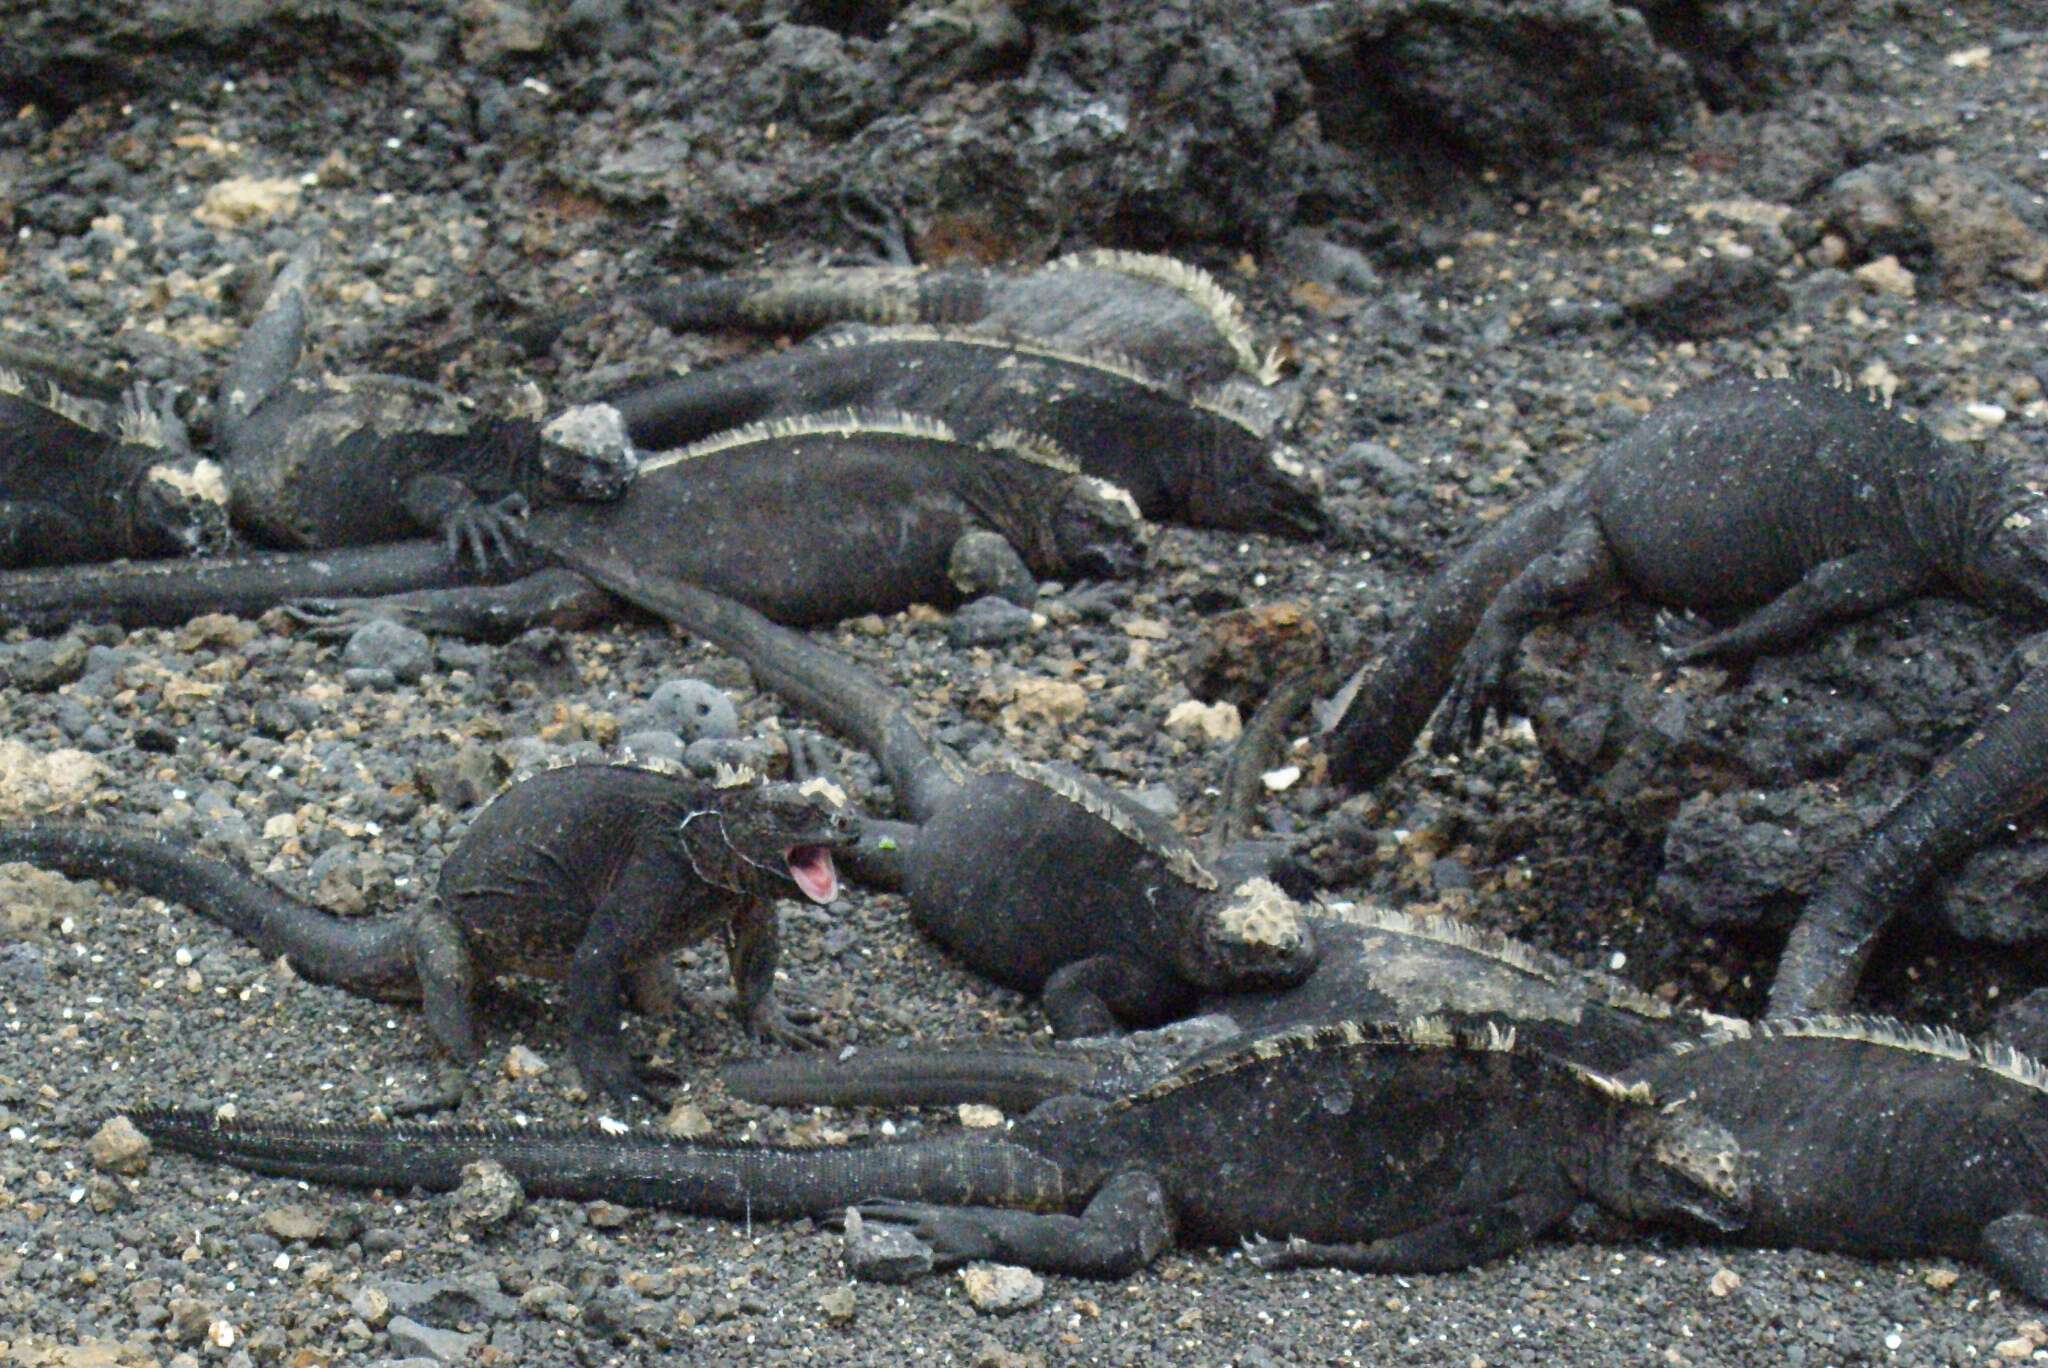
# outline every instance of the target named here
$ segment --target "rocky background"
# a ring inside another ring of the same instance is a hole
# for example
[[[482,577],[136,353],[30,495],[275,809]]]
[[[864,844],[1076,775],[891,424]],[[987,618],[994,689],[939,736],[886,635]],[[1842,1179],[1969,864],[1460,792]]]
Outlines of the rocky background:
[[[1528,0],[1217,0],[1129,7],[1096,0],[355,3],[52,0],[9,9],[0,75],[0,337],[106,372],[185,380],[202,400],[284,251],[324,241],[316,359],[434,377],[484,401],[528,377],[568,399],[738,344],[666,337],[620,309],[598,314],[531,359],[505,341],[518,319],[682,272],[858,257],[871,246],[838,212],[849,192],[900,208],[920,259],[1024,260],[1087,244],[1171,248],[1217,271],[1285,354],[1299,445],[1352,531],[1328,547],[1164,529],[1148,577],[1124,588],[1050,587],[1034,617],[983,608],[847,623],[829,639],[927,702],[942,734],[969,751],[1070,759],[1140,790],[1199,837],[1234,724],[1281,653],[1379,642],[1443,554],[1681,386],[1729,365],[1837,367],[1948,435],[2038,463],[2048,419],[2048,13],[2015,3]],[[421,1089],[436,1067],[415,1014],[308,986],[186,910],[9,868],[0,881],[0,1361],[23,1364],[453,1362],[1419,1363],[2015,1363],[2048,1346],[2040,1314],[1967,1266],[1666,1245],[1552,1246],[1451,1278],[1259,1273],[1230,1251],[1178,1252],[1128,1284],[945,1275],[900,1288],[848,1281],[838,1235],[794,1225],[748,1229],[605,1206],[314,1192],[85,1139],[133,1099],[343,1118],[376,1115]],[[1458,764],[1417,757],[1374,793],[1340,802],[1307,775],[1267,803],[1266,822],[1301,839],[1335,895],[1440,907],[1527,937],[1672,998],[1736,1012],[1759,1008],[1784,922],[1831,856],[1947,747],[2048,642],[1955,603],[1924,601],[1748,670],[1662,673],[1658,648],[1702,629],[1632,606],[1532,637],[1517,682],[1528,717]],[[484,647],[384,631],[316,642],[277,619],[0,642],[0,814],[92,809],[236,856],[343,913],[388,914],[423,896],[475,804],[522,767],[618,750],[777,761],[797,720],[729,661],[639,622]],[[2024,996],[2043,980],[2041,847],[2019,832],[1957,872],[1876,966],[1872,1007],[2038,1041]],[[1039,1028],[1028,1002],[973,980],[908,931],[895,901],[855,891],[829,909],[784,908],[788,978],[841,1042]],[[802,1141],[885,1135],[955,1119],[779,1112],[730,1103],[704,1075],[747,1047],[723,1010],[723,958],[707,949],[688,975],[701,1000],[679,1021],[635,1023],[636,1043],[694,1080],[659,1124],[678,1134]],[[481,1120],[590,1118],[545,1000],[499,1016],[469,1110]],[[871,763],[843,756],[846,786],[881,803]],[[727,690],[737,716],[698,709],[689,678]]]

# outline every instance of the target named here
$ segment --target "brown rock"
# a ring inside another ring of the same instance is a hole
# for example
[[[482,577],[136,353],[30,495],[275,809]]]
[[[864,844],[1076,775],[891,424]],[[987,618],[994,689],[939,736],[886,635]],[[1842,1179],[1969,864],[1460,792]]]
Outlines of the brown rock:
[[[1184,683],[1198,700],[1230,702],[1247,714],[1279,680],[1325,661],[1328,647],[1320,627],[1305,604],[1288,599],[1228,612],[1209,620],[1189,654]]]

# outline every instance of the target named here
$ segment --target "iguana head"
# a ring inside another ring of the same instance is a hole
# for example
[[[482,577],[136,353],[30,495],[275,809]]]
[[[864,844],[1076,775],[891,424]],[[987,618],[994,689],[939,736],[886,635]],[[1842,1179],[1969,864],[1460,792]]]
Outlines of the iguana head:
[[[619,411],[607,404],[588,404],[566,410],[540,429],[540,469],[547,493],[555,498],[607,503],[622,497],[636,476],[640,455],[629,438]]]
[[[1329,530],[1330,520],[1316,481],[1308,469],[1285,449],[1277,446],[1251,477],[1230,492],[1243,520],[1235,525],[1307,537],[1319,537]]]
[[[786,783],[727,789],[716,814],[696,814],[685,821],[685,835],[691,842],[693,864],[708,881],[768,900],[791,896],[791,887],[814,903],[827,904],[838,895],[839,883],[832,851],[852,844],[858,834],[852,819]],[[709,815],[718,819],[715,840],[696,825]]]
[[[1053,541],[1068,574],[1084,579],[1120,579],[1135,576],[1142,568],[1146,547],[1145,525],[1133,498],[1119,486],[1090,476],[1074,479],[1062,496],[1052,520]]]
[[[228,549],[232,539],[228,514],[229,492],[220,466],[207,458],[147,463],[133,488],[131,514],[132,536],[137,550],[158,555],[215,555]]]
[[[1316,965],[1318,949],[1311,927],[1301,918],[1299,905],[1277,885],[1261,876],[1204,896],[1197,908],[1182,954],[1181,972],[1196,986],[1209,990],[1282,988],[1301,982]]]
[[[1589,1194],[1611,1209],[1636,1220],[1703,1224],[1720,1232],[1739,1229],[1747,1222],[1752,1196],[1749,1162],[1730,1132],[1688,1100],[1662,1105],[1646,1101],[1632,1105],[1610,1148],[1589,1177]]]

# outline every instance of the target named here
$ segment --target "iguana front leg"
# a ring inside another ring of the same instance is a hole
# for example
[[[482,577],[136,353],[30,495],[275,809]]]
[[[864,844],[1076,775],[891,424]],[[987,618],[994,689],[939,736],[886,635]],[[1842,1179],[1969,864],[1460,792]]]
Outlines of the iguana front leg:
[[[808,1004],[785,1004],[776,994],[774,977],[779,956],[779,919],[774,907],[768,902],[749,899],[734,919],[729,955],[735,990],[735,1008],[751,1038],[791,1048],[820,1048],[826,1043],[823,1035],[810,1028],[821,1014]]]
[[[2048,1220],[2031,1213],[2014,1213],[1990,1222],[1983,1233],[1982,1248],[1984,1263],[2003,1281],[2015,1287],[2036,1303],[2048,1303]]]
[[[1539,1194],[1521,1194],[1479,1212],[1445,1218],[1415,1229],[1364,1243],[1324,1244],[1295,1239],[1279,1242],[1247,1240],[1246,1251],[1255,1263],[1270,1270],[1304,1267],[1336,1267],[1376,1273],[1421,1273],[1457,1271],[1496,1258],[1525,1246],[1568,1215],[1571,1203]]]
[[[1872,548],[1822,563],[1807,572],[1802,579],[1735,626],[1710,635],[1672,652],[1672,659],[1681,665],[1709,661],[1741,661],[1797,647],[1832,625],[1858,619],[1913,598],[1927,589],[1930,578],[1918,565],[1901,560],[1895,550]]]
[[[0,502],[0,569],[66,563],[92,558],[94,539],[82,523],[48,503],[9,500]]]
[[[855,1208],[864,1220],[905,1227],[931,1248],[937,1266],[950,1266],[974,1260],[995,1260],[1060,1274],[1107,1279],[1126,1277],[1147,1265],[1172,1244],[1173,1230],[1162,1187],[1151,1173],[1135,1169],[1111,1177],[1098,1190],[1080,1216],[1053,1215],[980,1207],[951,1207],[927,1203],[892,1201],[863,1202]]]
[[[1597,594],[1619,585],[1618,570],[1599,526],[1585,520],[1566,533],[1555,550],[1535,559],[1493,598],[1461,656],[1433,732],[1432,751],[1439,755],[1453,753],[1480,740],[1489,711],[1504,712],[1501,689],[1521,640],[1534,626],[1582,605]]]
[[[1169,969],[1127,956],[1099,955],[1067,963],[1048,977],[1041,990],[1041,1006],[1059,1039],[1124,1033],[1126,1023],[1155,1024],[1187,1011],[1199,995],[1196,989]]]
[[[517,529],[530,510],[527,499],[516,491],[485,505],[464,482],[445,475],[421,474],[408,481],[401,499],[407,513],[424,530],[437,531],[444,538],[450,558],[459,566],[466,558],[479,572],[489,572],[494,556],[508,571],[520,563]]]

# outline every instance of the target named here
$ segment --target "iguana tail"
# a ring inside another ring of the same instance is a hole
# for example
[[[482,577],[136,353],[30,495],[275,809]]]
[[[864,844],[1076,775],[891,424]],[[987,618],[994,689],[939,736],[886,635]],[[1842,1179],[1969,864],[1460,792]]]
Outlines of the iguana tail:
[[[753,1103],[782,1106],[952,1106],[964,1103],[985,1103],[1009,1112],[1023,1112],[1054,1096],[1085,1091],[1099,1095],[1120,1091],[1110,1060],[1074,1050],[1014,1043],[903,1049],[866,1049],[844,1056],[834,1053],[774,1057],[733,1063],[719,1070],[727,1092]]]
[[[380,918],[364,924],[342,919],[278,891],[223,862],[200,857],[159,837],[71,823],[36,822],[0,829],[0,862],[24,862],[79,879],[108,879],[151,896],[183,904],[242,936],[268,955],[283,955],[302,977],[376,997],[417,996],[404,921]]]
[[[1554,548],[1582,509],[1583,473],[1520,505],[1433,577],[1396,638],[1375,661],[1362,664],[1331,704],[1339,713],[1326,742],[1331,780],[1350,788],[1370,787],[1402,763],[1448,688],[1461,655],[1494,597],[1538,557]]]
[[[1019,1145],[967,1134],[876,1146],[801,1149],[688,1143],[642,1132],[618,1135],[564,1129],[338,1125],[254,1120],[222,1121],[205,1111],[146,1108],[128,1113],[134,1124],[159,1145],[261,1173],[353,1187],[455,1189],[466,1165],[489,1160],[506,1168],[529,1196],[608,1201],[738,1219],[822,1215],[874,1197],[1047,1210],[1068,1203],[1059,1166]]]
[[[982,271],[933,271],[901,266],[854,266],[701,278],[633,295],[633,303],[665,328],[677,332],[734,329],[802,334],[841,321],[886,324],[972,322],[989,309],[989,276]]]
[[[323,551],[285,552],[249,556],[110,563],[0,574],[0,626],[60,627],[78,620],[111,621],[126,626],[179,624],[207,612],[254,617],[284,602],[303,597],[365,597],[473,583],[478,577],[458,570],[439,542],[421,540]]]
[[[565,542],[545,548],[561,561],[627,601],[743,659],[763,685],[876,756],[904,808],[917,821],[924,822],[957,784],[959,761],[929,738],[885,686],[853,663],[732,599],[676,580],[648,576],[618,560]]]
[[[2012,821],[2048,801],[2048,669],[2037,669],[2022,680],[1970,737],[1947,756],[1864,837],[1808,903],[1787,942],[1768,1000],[1771,1017],[1812,1015],[1845,1009],[1879,934],[1908,899],[1942,869],[1967,855]]]

